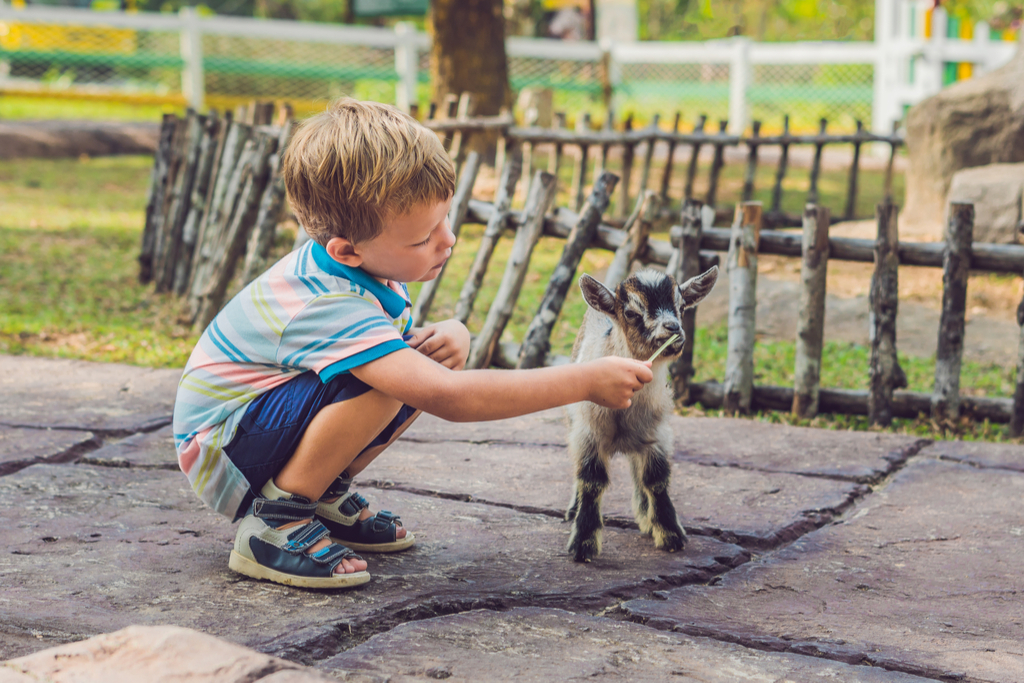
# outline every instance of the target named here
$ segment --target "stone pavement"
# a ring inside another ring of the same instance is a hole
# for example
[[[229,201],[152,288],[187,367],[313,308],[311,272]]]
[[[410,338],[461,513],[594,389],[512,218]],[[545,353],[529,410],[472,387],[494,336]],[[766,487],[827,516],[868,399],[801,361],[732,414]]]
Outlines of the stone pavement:
[[[0,355],[0,660],[20,658],[0,668],[0,681],[104,679],[57,671],[73,662],[128,661],[132,646],[148,654],[135,679],[163,680],[151,670],[209,681],[541,680],[610,676],[631,680],[1024,681],[1024,447],[927,441],[901,435],[802,429],[734,419],[677,418],[672,493],[691,540],[683,553],[665,554],[640,535],[629,511],[630,479],[624,459],[616,460],[606,505],[604,553],[592,564],[575,565],[564,552],[569,529],[560,519],[573,482],[559,411],[492,423],[452,424],[425,415],[360,479],[360,488],[374,507],[399,511],[419,542],[405,554],[370,556],[371,583],[346,591],[311,592],[245,579],[226,568],[235,527],[199,503],[176,465],[169,424],[178,371]],[[230,667],[206,667],[189,652],[236,663]]]

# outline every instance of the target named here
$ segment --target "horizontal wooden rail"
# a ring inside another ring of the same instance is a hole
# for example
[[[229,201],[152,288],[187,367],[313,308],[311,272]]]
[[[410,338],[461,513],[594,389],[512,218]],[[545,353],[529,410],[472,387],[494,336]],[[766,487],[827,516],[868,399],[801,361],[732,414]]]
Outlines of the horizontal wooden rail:
[[[973,271],[1020,274],[1024,271],[1024,245],[976,243],[973,246],[970,266]],[[900,265],[942,267],[945,242],[923,243],[899,242],[899,252]],[[832,237],[828,239],[830,260],[873,262],[874,240]],[[759,253],[801,257],[801,233],[763,230],[760,237]],[[708,228],[702,232],[701,248],[710,251],[728,251],[730,232],[729,228]],[[672,229],[676,231],[682,229],[677,226]]]
[[[833,413],[863,415],[868,415],[868,390],[846,390],[821,388],[819,394],[819,413]],[[997,423],[1009,423],[1014,400],[1007,398],[960,396],[960,410],[978,420],[987,420]],[[794,391],[792,387],[770,386],[758,386],[754,385],[751,408],[755,410],[775,410],[788,412],[792,405]],[[931,413],[932,393],[927,393],[896,390],[893,394],[893,416],[912,419]],[[724,385],[717,382],[703,382],[691,384],[691,400],[701,402],[706,408],[720,408],[724,401]]]

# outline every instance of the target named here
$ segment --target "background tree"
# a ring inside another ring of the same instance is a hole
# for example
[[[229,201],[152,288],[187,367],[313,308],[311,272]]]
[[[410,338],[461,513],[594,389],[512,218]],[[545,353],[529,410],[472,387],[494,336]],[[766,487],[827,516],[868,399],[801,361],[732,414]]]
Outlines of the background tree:
[[[432,87],[432,100],[441,106],[447,94],[473,93],[475,115],[494,115],[511,102],[505,42],[505,25],[502,0],[431,0],[431,10],[427,24],[432,40],[430,59],[430,71]]]

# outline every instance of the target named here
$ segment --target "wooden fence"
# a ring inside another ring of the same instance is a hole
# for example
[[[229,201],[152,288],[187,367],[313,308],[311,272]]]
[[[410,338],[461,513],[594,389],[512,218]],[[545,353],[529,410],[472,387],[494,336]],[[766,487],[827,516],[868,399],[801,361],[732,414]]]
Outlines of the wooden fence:
[[[663,128],[658,115],[643,129],[633,130],[632,116],[625,119],[620,130],[614,130],[613,116],[609,115],[600,130],[592,130],[589,115],[579,117],[574,131],[565,129],[565,114],[555,114],[555,128],[519,127],[508,113],[490,117],[471,117],[472,97],[465,93],[460,97],[449,95],[441,110],[446,117],[437,119],[438,108],[433,105],[424,124],[445,137],[451,154],[460,170],[472,135],[499,135],[497,168],[503,164],[504,150],[515,144],[522,148],[523,175],[530,178],[534,169],[539,167],[543,151],[546,170],[556,178],[567,157],[571,157],[572,179],[569,194],[571,208],[579,212],[586,196],[587,179],[598,177],[612,155],[619,157],[619,221],[633,205],[633,198],[656,186],[665,212],[669,209],[670,185],[680,152],[685,152],[683,201],[694,199],[701,150],[710,150],[711,158],[703,204],[717,208],[719,219],[727,223],[734,207],[723,205],[719,194],[726,149],[744,147],[746,160],[740,203],[754,199],[755,181],[763,150],[773,148],[778,150],[770,203],[761,216],[764,227],[801,227],[802,216],[787,214],[782,209],[783,183],[791,173],[790,152],[798,145],[813,148],[805,203],[820,204],[819,184],[825,147],[849,144],[852,154],[847,174],[845,205],[832,211],[833,220],[856,220],[862,148],[869,143],[889,146],[883,194],[891,202],[894,158],[904,139],[895,134],[884,136],[866,131],[859,120],[854,134],[833,135],[827,133],[828,121],[822,118],[816,135],[794,135],[789,132],[789,116],[784,117],[781,135],[760,136],[762,122],[754,120],[750,137],[727,134],[728,120],[718,121],[716,131],[703,115],[695,123],[692,133],[679,132],[682,115],[676,112],[671,129]],[[536,117],[527,112],[527,122]]]
[[[278,222],[286,204],[283,182],[279,175],[280,161],[292,130],[291,110],[285,105],[276,112],[272,103],[255,103],[219,118],[215,112],[203,116],[190,109],[184,118],[165,114],[148,193],[141,250],[139,280],[144,283],[154,281],[156,290],[187,297],[194,330],[202,331],[222,307],[239,262],[243,261],[242,281],[249,282],[269,265],[267,261]]]

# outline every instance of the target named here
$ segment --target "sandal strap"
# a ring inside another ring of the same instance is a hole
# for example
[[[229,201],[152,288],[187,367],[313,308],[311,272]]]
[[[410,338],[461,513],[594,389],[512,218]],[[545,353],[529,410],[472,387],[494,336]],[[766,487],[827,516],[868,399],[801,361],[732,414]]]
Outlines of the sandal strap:
[[[360,494],[356,492],[348,492],[342,500],[338,501],[338,509],[343,515],[350,516],[359,514],[362,509],[370,507],[368,501]]]
[[[353,479],[346,470],[330,484],[324,495],[326,497],[330,497],[341,496],[347,493],[350,489]]]
[[[316,563],[330,566],[332,571],[344,559],[361,559],[363,558],[349,548],[343,545],[332,543],[319,551],[307,555]]]
[[[297,529],[289,535],[287,543],[282,546],[282,549],[290,554],[294,555],[302,553],[323,539],[328,537],[330,533],[326,527],[318,521],[314,521]]]
[[[393,524],[396,528],[402,525],[400,516],[385,510],[380,510],[372,518],[371,530],[377,533],[381,533],[385,531]]]
[[[260,519],[282,522],[298,521],[312,517],[315,513],[318,504],[299,496],[293,496],[292,499],[282,499],[272,500],[264,498],[257,498],[252,505],[253,514]]]

